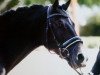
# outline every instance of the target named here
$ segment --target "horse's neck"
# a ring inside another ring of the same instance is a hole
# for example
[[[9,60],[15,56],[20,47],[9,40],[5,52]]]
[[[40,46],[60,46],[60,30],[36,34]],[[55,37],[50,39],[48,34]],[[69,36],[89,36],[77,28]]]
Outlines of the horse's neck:
[[[33,48],[35,48],[43,44],[44,29],[44,25],[40,18],[38,17],[40,17],[38,13],[36,16],[36,12],[34,15],[34,13],[30,13],[31,9],[30,11],[26,11],[27,8],[23,9],[25,8],[19,10],[18,8],[16,11],[12,10],[5,13],[0,16],[0,26],[1,26],[0,30],[3,29],[3,30],[0,35],[0,37],[3,39],[0,39],[2,42],[7,42],[10,49],[10,44],[14,45],[15,46],[14,50],[16,47],[17,46],[21,47],[19,46],[23,45],[23,49],[24,47],[28,48],[26,47],[30,48],[28,47]],[[6,36],[8,37],[5,37]],[[19,45],[16,45],[17,44]]]

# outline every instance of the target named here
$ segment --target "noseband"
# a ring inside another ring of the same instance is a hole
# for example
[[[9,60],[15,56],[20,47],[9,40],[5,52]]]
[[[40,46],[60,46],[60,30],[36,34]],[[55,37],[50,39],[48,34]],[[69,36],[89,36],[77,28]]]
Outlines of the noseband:
[[[84,43],[83,42],[78,36],[76,36],[72,37],[64,42],[62,43],[64,44],[60,44],[57,40],[51,26],[51,21],[49,20],[53,17],[60,16],[68,18],[67,14],[63,14],[65,15],[57,13],[53,14],[50,14],[51,10],[51,7],[53,6],[49,6],[47,12],[47,21],[48,23],[46,29],[46,34],[48,30],[48,28],[49,26],[51,30],[54,38],[59,48],[59,53],[62,58],[65,58],[69,56],[69,53],[68,48],[78,42]],[[67,56],[64,56],[63,53],[66,52],[67,50]],[[64,9],[63,11],[65,12]]]

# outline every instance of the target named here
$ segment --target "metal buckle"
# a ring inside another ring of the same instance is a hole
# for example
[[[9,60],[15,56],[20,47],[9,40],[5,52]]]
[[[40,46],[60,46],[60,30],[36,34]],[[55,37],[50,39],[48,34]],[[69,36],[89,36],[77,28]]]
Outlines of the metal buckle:
[[[65,58],[69,57],[70,54],[69,53],[68,49],[64,48],[59,48],[59,51],[60,57],[65,59]]]

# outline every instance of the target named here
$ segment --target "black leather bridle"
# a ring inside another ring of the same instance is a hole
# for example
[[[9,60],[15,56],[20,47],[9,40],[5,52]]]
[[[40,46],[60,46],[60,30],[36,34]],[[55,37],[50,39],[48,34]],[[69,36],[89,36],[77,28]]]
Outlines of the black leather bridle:
[[[59,52],[61,57],[64,58],[68,57],[69,55],[69,51],[68,48],[78,42],[84,43],[83,42],[78,36],[75,36],[67,40],[61,44],[58,42],[52,29],[51,24],[51,20],[49,20],[53,17],[60,16],[69,18],[68,17],[67,15],[60,14],[56,13],[58,14],[54,13],[56,14],[50,14],[52,7],[53,6],[49,6],[47,12],[47,22],[48,22],[47,26],[46,30],[47,29],[46,31],[48,31],[48,27],[50,27],[51,30],[54,38],[59,48]],[[63,53],[66,52],[67,50],[68,55],[67,53],[68,56],[64,56]],[[64,12],[65,12],[65,11],[64,10]]]

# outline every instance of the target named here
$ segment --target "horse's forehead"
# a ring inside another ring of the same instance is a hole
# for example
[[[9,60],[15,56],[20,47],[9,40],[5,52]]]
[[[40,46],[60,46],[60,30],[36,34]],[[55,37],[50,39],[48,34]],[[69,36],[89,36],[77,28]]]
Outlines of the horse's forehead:
[[[58,10],[59,13],[68,17],[69,17],[68,11],[66,11],[62,9]]]

